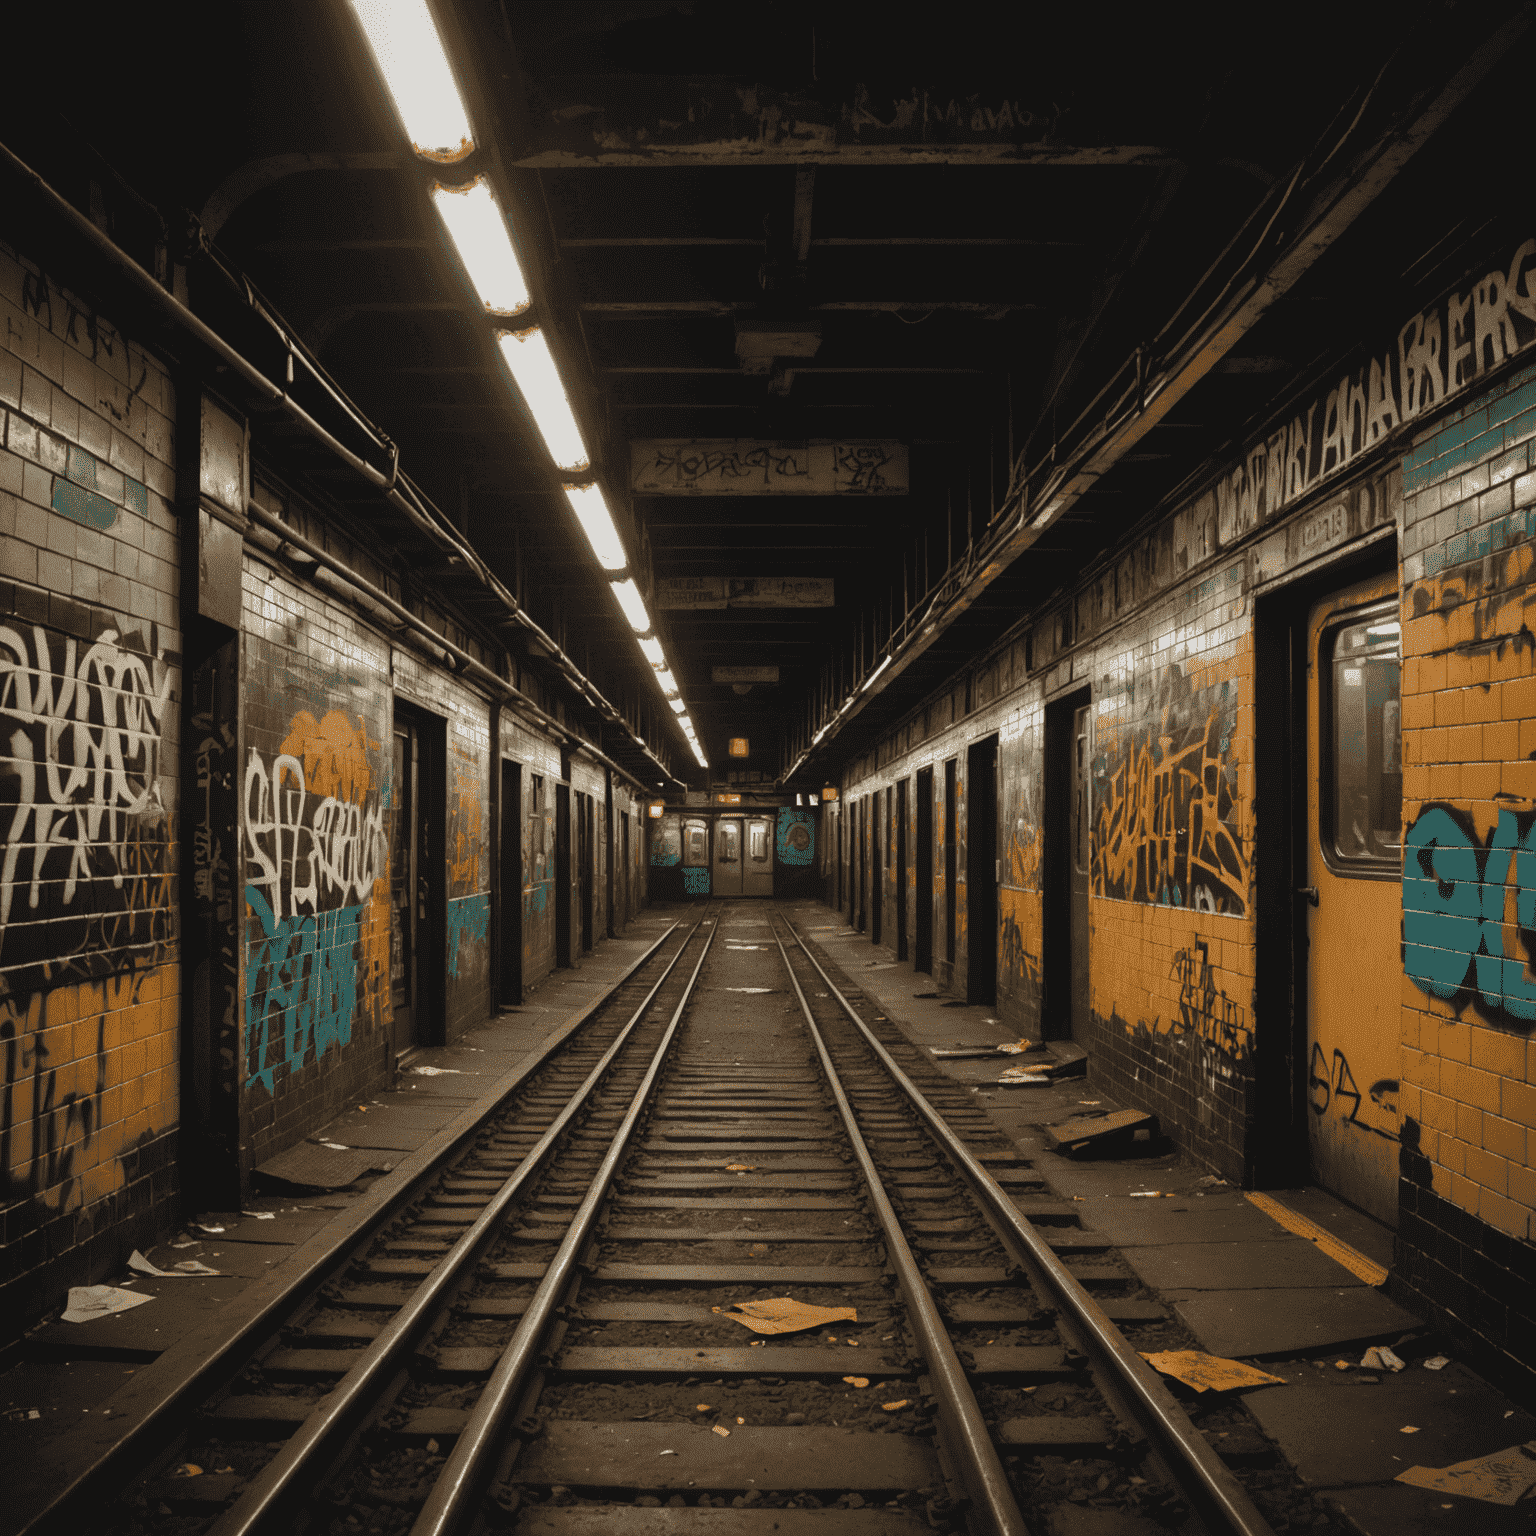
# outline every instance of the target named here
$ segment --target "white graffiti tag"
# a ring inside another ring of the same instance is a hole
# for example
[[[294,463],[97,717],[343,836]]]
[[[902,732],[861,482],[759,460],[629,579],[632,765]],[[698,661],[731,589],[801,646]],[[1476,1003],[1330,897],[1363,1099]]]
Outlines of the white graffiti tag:
[[[250,753],[245,776],[243,810],[249,866],[247,884],[265,896],[275,920],[366,902],[387,865],[388,851],[383,809],[376,795],[367,806],[332,796],[317,798],[308,792],[302,760],[286,753],[273,758],[270,773],[255,750]]]
[[[147,822],[160,828],[166,817],[160,793],[159,762],[162,724],[170,697],[172,673],[162,661],[119,647],[117,630],[107,629],[78,657],[79,642],[61,637],[63,654],[56,664],[48,630],[34,625],[31,652],[22,633],[0,625],[0,739],[5,742],[9,774],[19,783],[0,882],[0,934],[9,921],[17,888],[25,888],[30,908],[37,908],[43,878],[63,881],[62,901],[73,903],[79,881],[108,876],[117,890],[142,872],[136,848]]]

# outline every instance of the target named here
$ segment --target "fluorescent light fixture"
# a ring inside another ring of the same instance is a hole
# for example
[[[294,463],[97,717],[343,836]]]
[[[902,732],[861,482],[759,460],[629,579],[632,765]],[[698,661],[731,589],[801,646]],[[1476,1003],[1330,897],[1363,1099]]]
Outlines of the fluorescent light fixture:
[[[668,701],[671,708],[675,714],[681,714],[685,712],[686,706],[684,702],[679,698],[673,698]]]
[[[861,688],[860,692],[868,690],[887,668],[892,664],[893,656],[888,654],[870,676],[866,679]]]
[[[402,124],[417,156],[449,164],[463,159],[475,149],[473,131],[449,60],[425,0],[350,0]]]
[[[498,338],[501,351],[556,466],[569,472],[585,471],[589,466],[589,458],[556,365],[542,330],[536,326],[520,331],[502,331]]]
[[[620,604],[629,623],[637,635],[646,633],[650,627],[650,620],[640,593],[632,577],[621,582],[612,582],[611,587]]]
[[[674,677],[670,670],[665,667],[658,669],[657,679],[665,695],[670,698],[676,695],[679,691]]]
[[[694,755],[700,767],[706,770],[709,768],[709,764],[701,749],[695,743],[694,750]]]
[[[488,311],[504,315],[516,315],[527,309],[533,299],[516,254],[504,214],[483,175],[461,189],[434,184],[430,196],[478,295]]]
[[[617,571],[624,569],[628,559],[600,486],[594,482],[584,486],[564,486],[565,493],[601,566],[606,570]]]
[[[641,637],[638,642],[643,654],[653,667],[659,669],[666,667],[666,659],[659,640],[653,637]]]

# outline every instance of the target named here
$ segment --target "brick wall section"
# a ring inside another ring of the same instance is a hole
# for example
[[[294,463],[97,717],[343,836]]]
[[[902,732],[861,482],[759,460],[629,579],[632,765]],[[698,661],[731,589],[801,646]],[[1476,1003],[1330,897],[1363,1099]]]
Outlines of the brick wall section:
[[[0,1210],[0,1311],[18,1328],[72,1284],[97,1281],[175,1216],[180,987],[175,884],[180,665],[178,539],[171,511],[174,398],[165,368],[81,300],[0,244],[0,742],[0,824],[5,852],[0,884]]]
[[[241,1076],[243,1160],[248,1169],[297,1141],[386,1079],[389,1069],[389,864],[391,741],[389,644],[351,612],[247,551],[244,573],[241,828],[246,881],[245,1058]]]
[[[1529,961],[1536,928],[1536,667],[1529,616],[1531,578],[1536,559],[1536,474],[1530,469],[1536,425],[1536,370],[1529,369],[1420,439],[1405,459],[1402,701],[1405,847],[1401,1110],[1404,1123],[1397,1272],[1404,1287],[1536,1393],[1536,995]]]

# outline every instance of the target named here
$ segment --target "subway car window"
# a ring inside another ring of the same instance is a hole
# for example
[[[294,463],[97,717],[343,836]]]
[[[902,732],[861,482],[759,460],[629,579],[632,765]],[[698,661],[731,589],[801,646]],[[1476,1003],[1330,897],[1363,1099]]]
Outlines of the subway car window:
[[[1348,867],[1397,866],[1400,861],[1402,786],[1400,711],[1400,626],[1394,609],[1340,627],[1332,632],[1328,698],[1330,751],[1329,824],[1323,833],[1334,860]]]
[[[689,822],[685,830],[683,861],[684,867],[705,867],[708,863],[708,836],[706,824],[700,822]]]
[[[730,821],[723,821],[717,824],[718,858],[719,863],[732,863],[739,862],[740,856],[738,824]]]
[[[768,860],[768,841],[766,823],[754,822],[749,825],[748,834],[748,847],[749,859],[753,862],[762,863]]]

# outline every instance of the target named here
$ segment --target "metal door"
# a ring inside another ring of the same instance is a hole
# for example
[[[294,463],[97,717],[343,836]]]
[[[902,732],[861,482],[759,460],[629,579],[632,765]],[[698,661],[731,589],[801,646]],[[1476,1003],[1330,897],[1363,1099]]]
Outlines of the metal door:
[[[741,819],[728,818],[716,820],[714,832],[714,850],[712,879],[713,893],[718,896],[739,896],[743,894],[743,865],[742,860],[743,828]]]
[[[773,896],[773,822],[766,818],[752,818],[746,821],[745,830],[746,843],[743,864],[743,894],[747,896]]]
[[[1306,884],[1297,895],[1305,910],[1308,1122],[1312,1170],[1317,1182],[1392,1227],[1397,1225],[1400,1030],[1398,989],[1385,983],[1400,972],[1401,865],[1400,624],[1395,574],[1362,583],[1314,606],[1308,621]]]
[[[420,802],[419,787],[420,753],[418,734],[412,725],[397,721],[393,733],[392,797],[394,806],[390,875],[391,909],[390,985],[393,1022],[393,1046],[398,1057],[417,1043],[417,1012],[419,903],[417,894]]]
[[[709,826],[707,820],[690,818],[683,823],[682,869],[684,894],[688,896],[706,896],[710,894]]]
[[[1091,797],[1090,786],[1091,728],[1090,706],[1084,705],[1073,710],[1072,765],[1071,847],[1069,852],[1071,997],[1070,1015],[1073,1038],[1080,1043],[1087,1042],[1090,1017],[1089,876],[1090,862]]]

